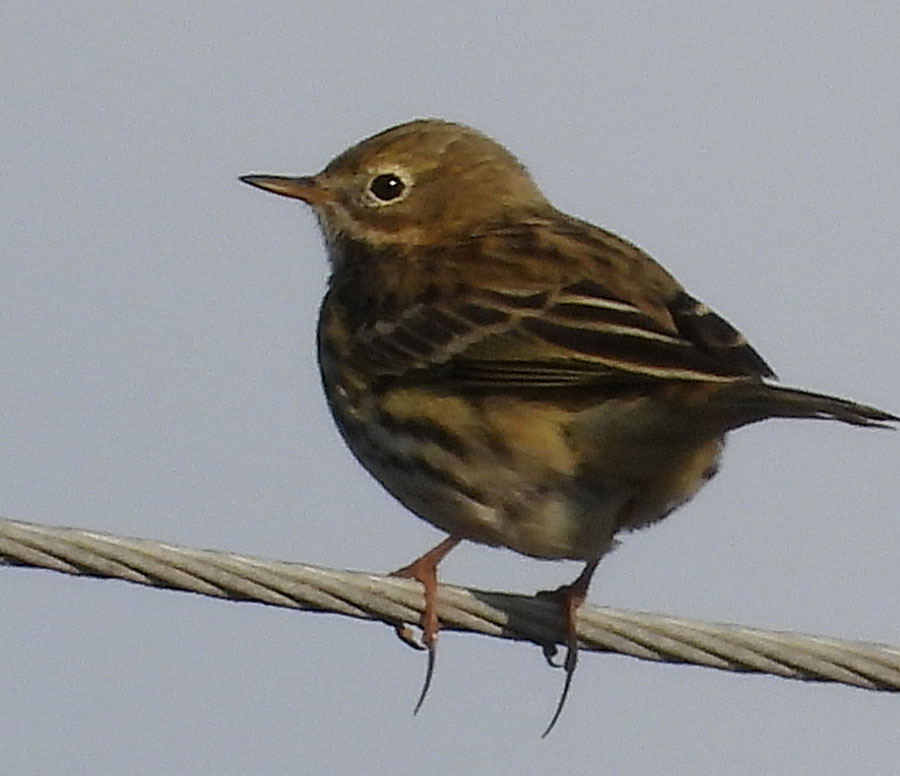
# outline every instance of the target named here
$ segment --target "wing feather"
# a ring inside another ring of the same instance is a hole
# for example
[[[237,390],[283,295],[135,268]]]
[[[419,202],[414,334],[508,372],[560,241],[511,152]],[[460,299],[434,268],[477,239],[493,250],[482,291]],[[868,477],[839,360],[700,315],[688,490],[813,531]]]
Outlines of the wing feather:
[[[416,372],[416,379],[453,379],[481,385],[531,385],[536,387],[594,383],[600,380],[657,379],[715,381],[774,376],[774,372],[733,326],[687,293],[645,253],[607,232],[573,220],[555,233],[551,222],[544,223],[543,244],[530,229],[526,239],[513,229],[493,233],[482,240],[444,251],[440,270],[457,274],[451,292],[435,293],[436,281],[423,282],[421,295],[411,294],[406,304],[391,308],[381,319],[362,321],[354,332],[357,354],[388,374],[399,375]],[[523,271],[514,272],[517,259]]]

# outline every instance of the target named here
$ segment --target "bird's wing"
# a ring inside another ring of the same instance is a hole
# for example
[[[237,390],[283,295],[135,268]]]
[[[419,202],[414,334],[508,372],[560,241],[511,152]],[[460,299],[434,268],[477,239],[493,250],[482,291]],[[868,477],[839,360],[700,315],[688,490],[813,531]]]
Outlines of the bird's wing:
[[[634,305],[611,297],[596,282],[583,280],[554,290],[526,291],[516,288],[470,288],[452,300],[425,302],[408,308],[392,321],[381,321],[356,335],[360,354],[390,374],[429,371],[437,378],[458,380],[485,385],[514,383],[533,387],[578,384],[630,377],[720,381],[746,376],[771,377],[772,372],[761,358],[726,321],[685,294],[673,300],[671,311],[674,326],[664,325]]]
[[[441,256],[444,269],[456,269],[452,291],[412,296],[403,308],[357,329],[355,335],[360,354],[394,375],[415,371],[418,378],[455,380],[484,385],[516,384],[533,387],[586,384],[603,380],[658,379],[720,381],[744,377],[774,377],[773,371],[737,330],[705,305],[688,295],[668,273],[635,246],[601,229],[573,219],[543,223],[545,230],[511,229]],[[535,232],[545,237],[542,243],[534,239]]]

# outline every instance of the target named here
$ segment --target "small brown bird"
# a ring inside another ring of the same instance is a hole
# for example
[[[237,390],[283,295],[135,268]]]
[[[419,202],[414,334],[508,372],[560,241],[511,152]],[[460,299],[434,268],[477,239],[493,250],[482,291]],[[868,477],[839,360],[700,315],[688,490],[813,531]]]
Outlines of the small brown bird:
[[[716,473],[726,431],[772,417],[825,418],[871,427],[899,419],[890,413],[839,398],[770,385],[774,372],[734,327],[686,292],[670,274],[639,248],[614,234],[553,208],[520,162],[503,147],[472,128],[439,120],[417,120],[388,129],[343,152],[314,177],[247,175],[240,180],[266,190],[305,201],[314,209],[325,237],[332,272],[318,327],[319,362],[328,403],[343,437],[360,462],[405,506],[449,535],[439,545],[397,573],[423,582],[427,604],[421,627],[431,660],[420,704],[430,680],[439,625],[436,610],[436,566],[462,539],[507,547],[535,558],[580,560],[587,563],[577,580],[557,591],[567,623],[566,682],[548,733],[564,705],[577,659],[576,616],[599,560],[614,546],[617,533],[654,524],[691,498]]]

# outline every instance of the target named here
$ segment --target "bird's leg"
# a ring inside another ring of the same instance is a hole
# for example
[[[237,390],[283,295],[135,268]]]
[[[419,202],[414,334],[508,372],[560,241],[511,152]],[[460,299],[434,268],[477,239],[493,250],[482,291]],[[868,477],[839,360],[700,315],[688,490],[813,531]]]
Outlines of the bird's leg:
[[[423,584],[425,604],[420,623],[422,630],[422,643],[428,652],[428,659],[425,678],[422,689],[414,710],[414,715],[421,708],[430,686],[434,671],[437,638],[440,627],[437,611],[437,567],[440,562],[463,539],[451,535],[411,563],[393,572],[392,576],[416,579]],[[419,649],[423,647],[416,643],[404,624],[399,624],[397,628],[397,634],[406,643]]]
[[[598,559],[589,562],[574,582],[551,591],[542,591],[538,594],[550,595],[558,599],[561,605],[565,623],[566,644],[567,650],[562,666],[566,674],[564,686],[554,713],[542,737],[546,737],[554,727],[560,717],[569,693],[578,658],[577,611],[586,598],[590,582],[599,562]],[[545,648],[545,656],[552,665],[556,665],[551,659],[556,650],[554,644]]]

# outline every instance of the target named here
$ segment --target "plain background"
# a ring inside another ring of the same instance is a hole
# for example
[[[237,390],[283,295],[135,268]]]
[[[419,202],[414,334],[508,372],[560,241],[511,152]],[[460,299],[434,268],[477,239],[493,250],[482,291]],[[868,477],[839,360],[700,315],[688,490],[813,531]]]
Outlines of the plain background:
[[[2,168],[0,294],[0,511],[14,517],[334,566],[385,571],[407,562],[441,537],[386,496],[344,449],[323,405],[314,353],[314,325],[327,270],[314,219],[302,206],[237,183],[248,172],[313,173],[348,145],[386,126],[419,116],[440,116],[472,124],[502,141],[523,159],[556,205],[628,236],[657,257],[694,293],[743,329],[786,382],[900,410],[900,45],[900,6],[893,2],[483,3],[291,2],[276,3],[9,3],[0,18]],[[533,647],[445,633],[433,690],[418,718],[410,716],[425,664],[386,627],[29,570],[0,569],[0,763],[7,774],[479,773],[895,774],[900,742],[900,700],[891,695],[593,655],[583,657],[568,707],[553,736],[539,740],[563,680]],[[633,535],[601,567],[590,597],[595,603],[900,644],[900,436],[815,422],[771,422],[733,434],[722,473],[691,505],[651,531]],[[571,580],[579,567],[528,560],[505,551],[466,545],[443,565],[446,581],[527,593]]]

